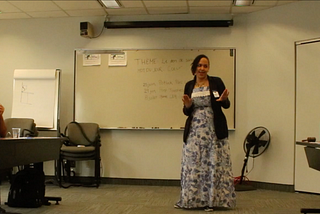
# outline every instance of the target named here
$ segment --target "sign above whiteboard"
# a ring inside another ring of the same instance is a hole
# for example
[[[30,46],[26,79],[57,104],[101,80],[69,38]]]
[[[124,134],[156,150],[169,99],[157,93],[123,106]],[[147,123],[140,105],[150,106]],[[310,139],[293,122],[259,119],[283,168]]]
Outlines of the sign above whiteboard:
[[[125,52],[121,52],[123,53],[119,53],[109,54],[109,56],[108,65],[111,66],[127,66],[127,53]]]
[[[101,65],[101,54],[83,54],[83,66],[92,66]]]

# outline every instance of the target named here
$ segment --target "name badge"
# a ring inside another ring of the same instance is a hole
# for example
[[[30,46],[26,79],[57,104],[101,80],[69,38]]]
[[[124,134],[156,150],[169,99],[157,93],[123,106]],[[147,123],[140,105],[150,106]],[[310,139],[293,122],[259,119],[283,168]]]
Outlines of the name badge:
[[[219,98],[220,97],[218,91],[213,91],[213,94],[215,98]]]

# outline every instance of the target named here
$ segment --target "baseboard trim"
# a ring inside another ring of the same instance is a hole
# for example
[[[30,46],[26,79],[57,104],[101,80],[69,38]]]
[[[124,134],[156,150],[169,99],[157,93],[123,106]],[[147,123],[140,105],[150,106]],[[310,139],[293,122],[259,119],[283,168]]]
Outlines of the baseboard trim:
[[[137,185],[156,186],[180,186],[180,180],[174,179],[149,179],[127,178],[112,178],[105,177],[101,178],[101,184],[127,185]],[[294,187],[294,185],[279,184],[273,183],[260,182],[254,181],[250,181],[250,185],[251,185],[257,189],[262,189],[279,191],[286,192],[295,192]],[[84,177],[80,176],[80,177],[77,176],[72,179],[76,182],[87,182],[92,181],[93,177]],[[46,176],[46,179],[54,179],[54,176]]]
[[[286,192],[295,192],[294,187],[294,185],[280,184],[272,183],[260,182],[254,181],[250,181],[250,184],[256,188],[259,189],[273,190],[277,191]]]
[[[158,186],[180,186],[180,180],[162,179],[143,179],[125,178],[102,178],[101,183],[110,184],[130,185],[139,185]]]

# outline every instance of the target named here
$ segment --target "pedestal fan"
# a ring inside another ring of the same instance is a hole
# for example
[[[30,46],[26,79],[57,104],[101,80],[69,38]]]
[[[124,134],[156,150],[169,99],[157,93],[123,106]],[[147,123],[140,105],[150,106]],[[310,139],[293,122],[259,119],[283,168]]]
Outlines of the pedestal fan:
[[[245,170],[248,160],[249,157],[255,158],[259,156],[268,148],[270,141],[270,134],[268,130],[264,127],[260,126],[251,130],[246,137],[244,141],[243,148],[245,152],[245,156],[244,163],[241,173],[241,175],[237,182],[235,182],[235,187],[236,191],[239,191],[254,190],[255,188],[247,184],[243,184]]]

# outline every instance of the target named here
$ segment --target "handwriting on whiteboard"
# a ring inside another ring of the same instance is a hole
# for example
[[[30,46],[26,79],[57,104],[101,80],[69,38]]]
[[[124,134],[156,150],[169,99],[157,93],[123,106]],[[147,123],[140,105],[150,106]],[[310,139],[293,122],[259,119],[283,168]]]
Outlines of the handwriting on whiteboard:
[[[137,68],[137,72],[140,73],[146,73],[165,72],[173,72],[181,70],[185,64],[186,63],[191,63],[189,62],[193,60],[191,59],[186,59],[180,58],[174,59],[154,58],[139,58],[134,60],[136,62]]]
[[[162,73],[166,73],[166,79],[159,79],[155,81],[146,82],[146,81],[142,83],[142,89],[145,100],[150,101],[166,99],[181,99],[183,92],[183,87],[184,83],[180,80],[176,79],[176,72],[185,72],[182,71],[186,64],[190,64],[193,59],[191,58],[174,58],[176,59],[168,58],[135,58],[136,68],[136,72],[140,74],[145,74]]]
[[[146,82],[142,83],[142,86],[145,100],[149,101],[153,100],[162,99],[180,99],[183,94],[183,82],[180,80],[174,79],[176,80],[158,80],[158,82]]]

